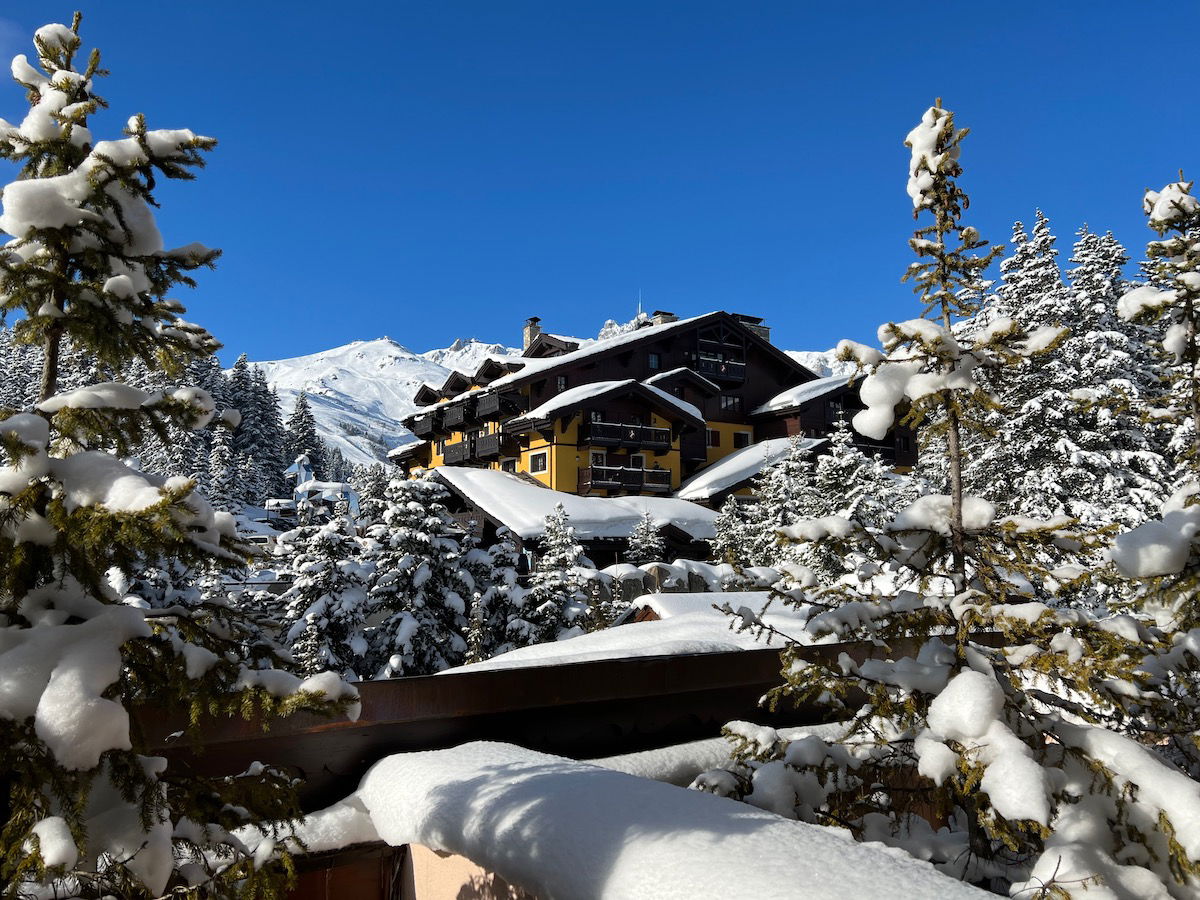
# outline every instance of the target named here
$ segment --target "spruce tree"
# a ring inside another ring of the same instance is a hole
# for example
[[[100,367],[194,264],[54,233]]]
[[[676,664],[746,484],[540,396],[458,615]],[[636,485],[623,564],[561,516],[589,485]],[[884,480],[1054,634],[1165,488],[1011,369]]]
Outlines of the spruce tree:
[[[625,557],[627,562],[637,565],[663,561],[666,550],[666,543],[649,512],[647,510],[638,524],[631,533]]]
[[[375,566],[368,590],[374,616],[382,618],[369,637],[368,669],[378,678],[429,674],[463,663],[466,653],[467,604],[473,584],[463,565],[460,532],[446,509],[447,490],[433,479],[395,479],[388,487],[383,523],[368,530],[372,545],[366,557]]]
[[[299,529],[298,539],[288,541],[297,551],[289,567],[295,574],[292,584],[280,599],[287,604],[287,623],[285,642],[291,646],[294,665],[300,674],[309,675],[328,669],[356,679],[363,672],[367,652],[366,621],[369,610],[367,591],[372,569],[360,559],[359,548],[347,520],[336,518],[326,524]]]
[[[316,425],[306,394],[302,391],[297,398],[293,411],[286,424],[285,451],[289,464],[302,454],[307,455],[312,466],[315,478],[319,480],[328,480],[328,469],[325,454],[325,446],[317,431]]]
[[[192,387],[152,393],[112,381],[65,391],[63,369],[70,352],[86,353],[100,370],[121,371],[137,358],[154,370],[213,353],[216,343],[206,331],[179,318],[184,307],[166,295],[175,286],[193,284],[189,272],[213,263],[218,253],[200,245],[165,248],[152,216],[157,179],[190,179],[214,141],[185,130],[149,130],[142,115],[131,117],[122,139],[96,140],[88,129],[88,118],[105,103],[95,92],[103,72],[96,50],[79,66],[78,14],[72,26],[46,25],[35,33],[37,67],[22,54],[13,61],[14,78],[25,88],[31,108],[18,126],[0,119],[0,157],[20,165],[18,179],[3,188],[0,228],[11,238],[0,250],[0,315],[19,313],[15,338],[42,351],[35,408],[0,410],[0,442],[8,463],[0,468],[0,666],[6,684],[0,704],[0,744],[11,750],[0,765],[0,889],[6,897],[76,895],[145,898],[186,891],[207,896],[262,892],[271,876],[247,859],[229,831],[248,822],[285,820],[297,811],[289,778],[269,767],[226,780],[200,778],[152,754],[143,711],[182,712],[194,737],[203,714],[321,708],[321,694],[293,678],[270,679],[240,660],[238,619],[218,605],[153,613],[147,603],[124,602],[112,585],[131,583],[158,560],[190,566],[240,559],[230,517],[215,512],[185,477],[160,478],[139,472],[108,452],[127,453],[147,433],[171,424],[203,426],[213,413],[212,397]]]
[[[524,615],[508,625],[509,638],[516,647],[564,639],[580,633],[589,607],[589,596],[579,572],[585,561],[583,548],[577,541],[564,508],[560,502],[546,518],[544,531],[539,547],[539,555],[529,579],[528,590],[524,598]]]
[[[786,540],[823,543],[865,556],[864,578],[792,592],[806,615],[805,639],[868,640],[882,652],[874,658],[806,658],[791,645],[784,653],[785,684],[772,695],[773,704],[799,700],[849,723],[844,736],[831,744],[812,736],[791,744],[770,733],[731,726],[737,794],[800,818],[849,828],[856,837],[913,849],[946,873],[1007,891],[1069,897],[1100,881],[1117,893],[1144,893],[1146,883],[1185,884],[1200,874],[1200,836],[1192,824],[1200,787],[1115,728],[1134,733],[1163,696],[1148,669],[1162,636],[1129,619],[1099,620],[1082,612],[1057,610],[1031,599],[1065,576],[1047,567],[1090,541],[1070,520],[998,516],[993,502],[962,493],[963,432],[985,430],[984,418],[994,402],[972,377],[980,365],[1004,372],[1054,345],[1061,332],[1050,326],[1029,333],[1011,319],[997,318],[968,345],[952,331],[956,318],[971,314],[957,291],[994,257],[975,230],[959,221],[968,201],[958,184],[960,144],[966,133],[938,103],[907,137],[912,156],[908,189],[916,212],[934,218],[909,242],[920,259],[909,271],[930,316],[880,328],[886,354],[845,341],[842,348],[872,370],[861,390],[868,409],[854,417],[855,429],[878,439],[893,425],[896,408],[907,400],[910,425],[930,421],[948,448],[949,495],[921,496],[880,529],[846,516],[809,520],[781,530]],[[696,786],[719,790],[720,779],[706,778]],[[930,821],[946,824],[936,835]]]
[[[467,649],[466,662],[477,662],[514,648],[508,636],[509,623],[520,618],[524,605],[525,590],[517,583],[518,550],[511,533],[506,529],[501,529],[496,543],[487,548],[475,546],[473,540],[464,544],[463,568],[470,573],[472,584],[472,594],[466,635]]]
[[[226,512],[236,512],[242,505],[237,499],[239,470],[234,457],[232,429],[225,427],[219,427],[214,430],[208,461],[208,487],[207,496],[215,509]]]

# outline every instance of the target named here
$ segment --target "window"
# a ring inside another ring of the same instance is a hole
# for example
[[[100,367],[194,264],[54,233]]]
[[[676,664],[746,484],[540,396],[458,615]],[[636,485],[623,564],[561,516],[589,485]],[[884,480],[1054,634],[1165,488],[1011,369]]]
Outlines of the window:
[[[661,367],[661,357],[659,353],[655,352],[650,352],[648,355],[648,366],[650,370],[659,370]]]
[[[719,431],[712,429],[706,429],[706,445],[709,447],[720,447],[720,435]]]
[[[436,452],[440,455],[444,455],[446,442],[444,439],[436,441]]]
[[[641,454],[633,454],[629,456],[629,468],[636,469],[645,469],[645,457]]]
[[[744,448],[750,445],[751,441],[751,432],[735,432],[733,436],[733,447],[736,449]]]
[[[684,399],[684,389],[682,385],[677,385],[672,388],[672,392],[677,398]]]
[[[516,474],[517,469],[517,461],[514,459],[506,459],[501,464],[502,471]]]
[[[632,414],[628,417],[629,421],[628,424],[639,426],[643,425],[643,417],[639,414]]]
[[[594,423],[600,423],[604,421],[604,413],[600,410],[592,410],[590,413],[590,421]]]
[[[740,396],[726,395],[720,395],[720,409],[722,413],[741,413],[743,408],[742,399]]]
[[[603,467],[607,465],[607,454],[603,451],[591,451],[590,456],[590,462],[592,466]]]
[[[532,454],[529,459],[530,461],[530,471],[533,473],[541,473],[547,471],[548,465],[548,452],[542,452],[540,453]]]
[[[567,376],[563,375],[558,375],[556,378],[556,388],[559,393],[567,389]]]

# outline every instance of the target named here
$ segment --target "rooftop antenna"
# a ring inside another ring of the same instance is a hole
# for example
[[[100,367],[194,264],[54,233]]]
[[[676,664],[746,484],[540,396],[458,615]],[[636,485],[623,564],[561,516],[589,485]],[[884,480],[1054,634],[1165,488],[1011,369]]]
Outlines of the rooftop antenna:
[[[637,318],[639,319],[643,316],[642,301],[642,291],[640,287],[638,291]]]

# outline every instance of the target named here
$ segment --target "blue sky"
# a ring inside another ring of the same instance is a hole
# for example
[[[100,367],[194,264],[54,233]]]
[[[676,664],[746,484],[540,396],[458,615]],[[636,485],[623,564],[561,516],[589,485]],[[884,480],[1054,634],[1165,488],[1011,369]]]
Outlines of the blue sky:
[[[1051,218],[1065,254],[1080,223],[1115,232],[1138,259],[1149,235],[1140,212],[1140,192],[1199,169],[1191,71],[1198,10],[1189,4],[1047,3],[966,4],[705,2],[367,2],[263,4],[214,0],[191,4],[83,2],[85,45],[100,47],[112,75],[102,87],[113,107],[92,130],[111,137],[131,112],[145,112],[152,127],[188,127],[221,140],[198,182],[164,188],[160,224],[169,242],[203,241],[226,251],[219,267],[180,299],[227,345],[222,357],[280,358],[386,334],[417,351],[445,345],[458,336],[517,343],[524,318],[539,314],[550,332],[593,334],[606,317],[630,318],[640,290],[645,306],[688,315],[718,308],[764,315],[782,347],[821,350],[842,337],[871,340],[878,322],[917,315],[919,307],[899,278],[911,258],[904,136],[936,95],[972,130],[963,157],[971,220],[992,241],[1007,242],[1014,219],[1030,220],[1039,205]],[[74,6],[7,0],[0,12],[0,54],[25,53],[24,36],[49,19],[68,22]],[[23,93],[14,85],[0,91],[0,117],[23,116]]]

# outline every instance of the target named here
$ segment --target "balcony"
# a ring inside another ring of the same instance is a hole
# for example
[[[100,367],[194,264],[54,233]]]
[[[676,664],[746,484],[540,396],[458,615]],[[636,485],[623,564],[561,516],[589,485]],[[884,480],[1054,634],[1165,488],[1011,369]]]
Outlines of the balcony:
[[[414,435],[418,437],[427,439],[433,435],[437,428],[437,411],[432,411],[414,418],[411,429]]]
[[[599,422],[588,422],[586,426],[585,442],[598,446],[641,448],[663,450],[669,449],[671,445],[671,430],[646,426]]]
[[[471,454],[471,440],[464,440],[457,443],[446,445],[444,449],[444,460],[446,465],[455,465],[463,463],[467,461]]]
[[[671,488],[671,471],[663,469],[652,469],[609,466],[590,466],[579,469],[579,491],[584,492],[592,490],[625,491],[637,491],[648,490],[658,492],[668,492]]]
[[[467,417],[467,408],[468,402],[461,402],[445,407],[443,413],[443,426],[451,431],[463,425]]]
[[[487,434],[479,437],[474,440],[473,456],[479,459],[491,459],[499,457],[501,453],[501,434]]]
[[[745,363],[701,357],[695,361],[696,372],[712,379],[731,382],[745,382],[746,368]]]
[[[518,392],[511,391],[507,392],[497,391],[483,394],[476,399],[476,416],[482,420],[500,416],[503,414],[523,411],[525,405],[523,396]]]

